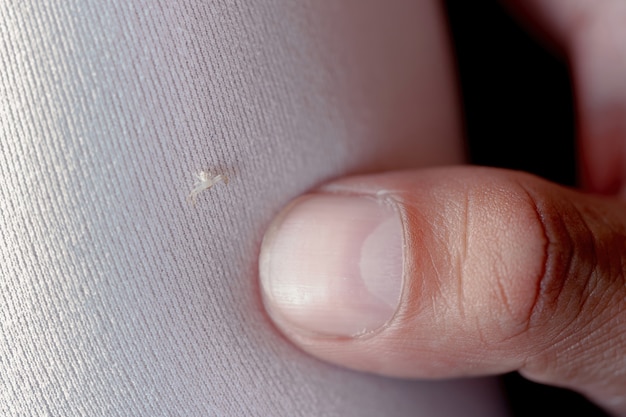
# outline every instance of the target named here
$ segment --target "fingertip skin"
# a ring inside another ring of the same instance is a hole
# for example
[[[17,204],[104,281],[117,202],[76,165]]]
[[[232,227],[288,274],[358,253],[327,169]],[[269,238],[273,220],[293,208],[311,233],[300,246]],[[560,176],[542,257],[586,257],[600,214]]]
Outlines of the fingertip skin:
[[[626,251],[626,211],[622,202],[583,194],[551,183],[526,173],[478,167],[443,167],[416,171],[405,171],[340,179],[321,188],[320,193],[383,198],[395,205],[400,214],[403,232],[403,285],[398,308],[390,321],[380,328],[350,337],[331,337],[299,332],[286,322],[276,321],[280,329],[301,348],[322,359],[358,370],[396,377],[421,378],[442,378],[489,375],[518,370],[528,377],[540,382],[573,388],[605,403],[618,401],[626,382],[626,363],[626,288],[623,268]]]

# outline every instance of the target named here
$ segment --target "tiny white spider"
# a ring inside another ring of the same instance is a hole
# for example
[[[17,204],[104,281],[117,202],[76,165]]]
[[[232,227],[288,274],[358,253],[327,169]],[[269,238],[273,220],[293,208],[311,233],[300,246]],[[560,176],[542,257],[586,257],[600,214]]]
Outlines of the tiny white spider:
[[[220,182],[227,184],[228,180],[227,176],[223,174],[219,174],[215,175],[208,171],[199,171],[195,176],[197,180],[194,184],[194,186],[187,199],[187,200],[192,202],[195,206],[197,196],[201,191],[207,190],[211,188],[216,184]]]

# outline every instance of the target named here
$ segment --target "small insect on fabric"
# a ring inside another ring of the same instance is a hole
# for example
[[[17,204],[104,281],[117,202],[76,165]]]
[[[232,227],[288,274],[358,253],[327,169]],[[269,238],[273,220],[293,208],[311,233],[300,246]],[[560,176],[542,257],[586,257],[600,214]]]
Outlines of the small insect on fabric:
[[[189,195],[187,199],[189,201],[195,206],[197,195],[200,193],[211,188],[216,184],[220,182],[227,184],[228,180],[227,176],[223,174],[214,174],[209,171],[201,171],[195,174],[196,180],[192,190]]]

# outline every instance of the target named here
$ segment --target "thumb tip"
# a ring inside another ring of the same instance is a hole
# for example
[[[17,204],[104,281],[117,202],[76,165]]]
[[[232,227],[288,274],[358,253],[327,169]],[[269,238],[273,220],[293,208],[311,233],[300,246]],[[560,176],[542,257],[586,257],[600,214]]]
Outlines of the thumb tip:
[[[317,193],[301,197],[288,206],[271,225],[263,240],[259,265],[264,303],[271,317],[288,333],[299,333],[325,337],[353,337],[377,330],[392,318],[399,302],[402,288],[403,258],[403,230],[399,214],[395,208],[387,202],[364,196]]]

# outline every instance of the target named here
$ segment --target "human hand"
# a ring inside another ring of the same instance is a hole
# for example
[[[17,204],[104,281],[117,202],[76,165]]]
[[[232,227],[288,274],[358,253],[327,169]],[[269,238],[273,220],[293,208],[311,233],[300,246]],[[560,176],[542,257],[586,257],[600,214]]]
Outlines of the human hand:
[[[626,70],[626,51],[621,51],[610,28],[619,31],[620,2],[579,2],[539,1],[515,2],[570,53],[578,98],[583,181],[588,191],[615,196],[601,197],[567,189],[523,173],[492,169],[464,167],[395,172],[341,179],[293,202],[269,229],[263,245],[260,264],[264,300],[272,318],[292,341],[316,356],[344,366],[380,374],[404,377],[437,378],[496,374],[516,370],[534,381],[575,389],[617,415],[626,415],[626,259],[626,205],[618,196],[624,188],[623,152],[626,141],[626,89],[614,68]]]

